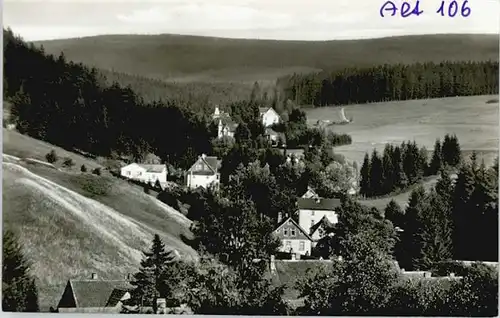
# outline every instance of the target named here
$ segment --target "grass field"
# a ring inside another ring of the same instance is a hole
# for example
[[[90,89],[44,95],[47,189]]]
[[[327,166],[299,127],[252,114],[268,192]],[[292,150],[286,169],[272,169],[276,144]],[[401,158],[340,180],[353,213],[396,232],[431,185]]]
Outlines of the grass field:
[[[88,278],[91,272],[98,273],[100,277],[108,279],[123,279],[126,274],[136,272],[142,256],[141,252],[148,248],[154,234],[158,232],[169,249],[177,249],[182,256],[189,259],[196,258],[198,254],[182,241],[182,237],[191,238],[189,227],[191,222],[180,213],[125,182],[107,175],[99,176],[49,167],[39,164],[30,164],[11,156],[3,156],[3,226],[19,233],[27,255],[32,263],[33,271],[39,282],[41,308],[46,310],[50,306],[56,306],[63,290],[65,281],[70,278]],[[4,153],[14,155],[23,154],[30,157],[39,157],[52,149],[62,154],[63,150],[4,129]],[[74,154],[67,154],[77,162],[92,166],[92,161]]]
[[[443,139],[445,133],[456,134],[459,139],[464,156],[468,156],[473,150],[477,151],[479,160],[484,159],[486,164],[490,165],[498,154],[499,132],[499,104],[490,102],[498,96],[475,96],[473,97],[463,97],[423,100],[417,100],[344,106],[346,117],[353,117],[354,121],[350,124],[329,126],[336,132],[350,134],[353,140],[352,144],[335,148],[336,152],[345,156],[348,160],[357,161],[360,168],[366,151],[371,153],[375,147],[381,153],[386,143],[397,144],[409,140],[415,140],[419,146],[425,146],[429,151],[430,158],[434,143],[437,138]],[[339,120],[339,107],[326,107],[306,110],[309,124],[314,124],[320,119]],[[363,201],[368,205],[384,208],[390,200],[394,199],[403,206],[407,201],[410,192],[406,192],[392,197],[374,200]],[[424,187],[429,188],[437,181],[434,177],[424,181]]]
[[[223,81],[237,81],[253,83],[255,81],[274,81],[276,77],[296,72],[308,72],[312,70],[338,68],[388,63],[409,63],[426,61],[459,60],[498,60],[499,40],[497,35],[434,35],[410,36],[363,40],[311,41],[289,41],[233,39],[162,34],[164,35],[110,35],[70,39],[35,42],[36,45],[44,44],[45,52],[58,55],[62,50],[68,59],[103,69],[153,78],[178,82]]]

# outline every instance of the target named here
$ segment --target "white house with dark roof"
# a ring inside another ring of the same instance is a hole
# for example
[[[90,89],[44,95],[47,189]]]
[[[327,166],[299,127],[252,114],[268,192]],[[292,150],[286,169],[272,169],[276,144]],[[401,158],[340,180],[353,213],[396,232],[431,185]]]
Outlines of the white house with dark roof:
[[[279,249],[280,252],[288,253],[292,253],[304,255],[311,255],[312,243],[312,239],[308,233],[296,222],[290,217],[280,223],[274,231],[274,235],[279,238],[282,243]]]
[[[279,114],[271,107],[267,108],[263,107],[265,108],[259,108],[260,116],[264,127],[269,127],[275,124],[277,124],[281,122],[281,118]]]
[[[120,168],[120,175],[125,178],[153,184],[158,180],[162,185],[166,184],[167,180],[167,169],[166,165],[160,164],[143,164],[133,163]]]
[[[299,213],[299,225],[309,234],[311,234],[311,229],[321,220],[326,217],[328,221],[332,224],[338,223],[338,216],[336,211],[341,205],[340,199],[312,198],[299,198],[297,202],[298,209]]]
[[[120,313],[123,303],[130,298],[130,292],[134,287],[130,284],[128,280],[102,280],[98,279],[96,274],[92,274],[92,278],[87,280],[68,280],[56,310],[61,313],[79,313]]]
[[[219,118],[218,121],[218,138],[220,139],[225,137],[229,137],[234,138],[234,135],[236,130],[238,126],[238,124],[228,117],[224,117],[226,118]]]
[[[213,185],[217,190],[220,183],[220,174],[218,171],[218,158],[214,156],[207,156],[204,154],[202,154],[186,173],[185,179],[186,181],[186,186],[192,189],[195,189],[201,187],[205,189]]]

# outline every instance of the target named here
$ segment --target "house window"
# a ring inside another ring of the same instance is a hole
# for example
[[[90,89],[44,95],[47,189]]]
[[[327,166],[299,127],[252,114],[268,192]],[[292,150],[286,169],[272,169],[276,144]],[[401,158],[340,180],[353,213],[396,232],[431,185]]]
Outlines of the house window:
[[[130,170],[129,172],[128,170],[126,173],[127,176],[130,176],[131,174]]]
[[[287,241],[286,240],[285,245],[287,248],[291,248],[291,241]]]
[[[295,236],[295,229],[291,229],[291,236]]]
[[[315,211],[311,211],[311,216],[314,216],[315,215]]]
[[[284,236],[288,236],[288,231],[289,230],[285,229],[283,231]]]
[[[305,249],[305,243],[304,241],[300,241],[299,250],[300,251],[304,251]]]
[[[311,219],[311,225],[312,227],[315,223],[313,219]]]

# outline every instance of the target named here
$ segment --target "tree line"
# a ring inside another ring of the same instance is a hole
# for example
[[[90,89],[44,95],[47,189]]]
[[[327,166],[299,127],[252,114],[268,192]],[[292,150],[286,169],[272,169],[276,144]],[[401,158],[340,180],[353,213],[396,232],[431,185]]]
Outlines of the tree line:
[[[317,106],[338,105],[404,100],[478,95],[498,94],[499,80],[499,70],[497,61],[472,62],[471,61],[453,62],[444,61],[440,63],[429,62],[407,65],[401,64],[383,65],[367,68],[348,68],[332,72],[324,72],[309,74],[296,74],[278,79],[277,84],[283,92],[283,96],[301,105],[313,105]]]
[[[392,200],[385,209],[385,217],[404,231],[400,233],[400,240],[396,246],[396,257],[402,266],[407,269],[431,269],[451,260],[484,261],[498,261],[498,157],[492,167],[486,167],[483,163],[478,165],[475,152],[470,159],[459,167],[456,180],[452,180],[448,172],[442,168],[440,178],[434,188],[427,192],[420,186],[412,191],[406,209],[402,209]]]
[[[446,134],[442,143],[439,138],[436,140],[432,156],[430,162],[428,159],[427,149],[424,147],[419,148],[415,141],[402,142],[400,146],[395,146],[387,143],[381,157],[375,148],[371,156],[366,152],[360,172],[360,194],[364,196],[369,197],[385,195],[398,190],[402,190],[421,181],[423,177],[437,174],[445,167],[456,167],[461,162],[461,153],[459,141],[456,135],[452,135]]]

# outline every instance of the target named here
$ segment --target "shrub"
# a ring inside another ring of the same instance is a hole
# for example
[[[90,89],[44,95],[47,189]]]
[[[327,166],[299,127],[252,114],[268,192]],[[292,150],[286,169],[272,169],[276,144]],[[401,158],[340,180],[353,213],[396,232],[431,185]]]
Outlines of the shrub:
[[[100,176],[101,174],[101,169],[99,168],[95,168],[92,172],[93,174],[98,175]]]
[[[58,161],[58,157],[55,151],[56,150],[51,150],[48,154],[47,153],[45,157],[47,161],[47,162],[52,163],[54,163]]]
[[[69,168],[75,165],[75,164],[71,158],[67,157],[66,159],[65,157],[63,164],[64,166]]]
[[[87,169],[85,165],[83,163],[80,169],[82,173],[88,172],[87,171]]]

